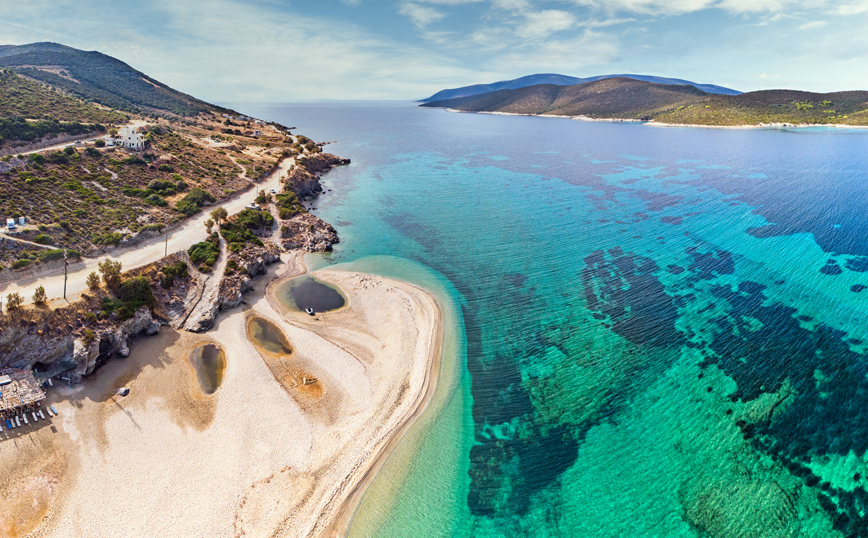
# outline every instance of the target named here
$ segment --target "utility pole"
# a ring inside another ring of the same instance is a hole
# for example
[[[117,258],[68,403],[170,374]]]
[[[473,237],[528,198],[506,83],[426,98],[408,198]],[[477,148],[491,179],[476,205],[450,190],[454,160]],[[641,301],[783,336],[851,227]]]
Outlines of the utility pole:
[[[68,274],[68,260],[67,251],[68,250],[64,249],[64,286],[63,297],[66,301],[66,294]]]
[[[164,257],[167,256],[167,249],[169,233],[167,231],[165,242]]]

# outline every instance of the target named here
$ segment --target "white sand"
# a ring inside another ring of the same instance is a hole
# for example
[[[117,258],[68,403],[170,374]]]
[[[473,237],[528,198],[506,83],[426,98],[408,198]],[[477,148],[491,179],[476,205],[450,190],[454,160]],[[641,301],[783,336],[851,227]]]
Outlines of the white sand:
[[[15,440],[0,442],[0,474],[21,455],[34,456],[28,437],[40,440],[62,455],[52,471],[20,476],[15,486],[1,491],[9,500],[38,480],[54,479],[53,487],[40,489],[47,516],[32,536],[61,537],[154,536],[325,536],[343,528],[366,481],[431,395],[438,368],[442,331],[441,309],[433,296],[411,285],[368,275],[324,270],[316,277],[337,285],[348,299],[347,307],[312,318],[303,313],[283,313],[276,310],[261,289],[246,297],[250,307],[223,315],[215,329],[203,335],[179,334],[164,327],[159,336],[137,341],[128,360],[112,360],[80,389],[57,389],[50,395],[61,415],[53,420],[57,433],[45,426]],[[277,382],[265,360],[246,337],[246,321],[252,314],[270,320],[282,329],[294,351],[291,359],[307,366],[320,379],[324,403],[313,406]],[[221,388],[212,396],[203,395],[185,353],[197,343],[211,340],[225,349],[228,365]],[[39,519],[41,510],[10,512],[0,504],[0,531],[14,519],[20,531],[27,531],[26,517]],[[122,385],[132,389],[126,398],[111,396]]]

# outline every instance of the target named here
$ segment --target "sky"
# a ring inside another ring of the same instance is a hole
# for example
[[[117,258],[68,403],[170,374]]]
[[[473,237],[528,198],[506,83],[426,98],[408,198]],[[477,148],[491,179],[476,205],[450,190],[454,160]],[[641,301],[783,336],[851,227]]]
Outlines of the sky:
[[[0,0],[0,45],[48,41],[106,53],[175,88],[210,101],[225,103],[270,103],[319,100],[420,99],[445,88],[510,79],[534,73],[557,73],[581,77],[617,73],[649,74],[720,85],[744,91],[779,88],[825,91],[868,89],[868,0],[225,0],[102,0]]]

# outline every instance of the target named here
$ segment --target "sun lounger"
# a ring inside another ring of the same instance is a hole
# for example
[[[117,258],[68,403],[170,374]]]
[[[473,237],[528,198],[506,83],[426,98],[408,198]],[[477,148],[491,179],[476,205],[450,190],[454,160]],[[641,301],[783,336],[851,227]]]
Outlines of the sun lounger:
[[[17,427],[21,427],[21,422],[19,417],[15,417],[15,422],[16,420]]]
[[[21,417],[23,420],[25,424],[25,425],[29,424],[28,420],[26,416],[26,413],[24,413]]]
[[[13,429],[13,427],[9,420],[7,418],[5,421],[8,430],[9,429]]]
[[[39,412],[38,412],[41,418],[44,419],[46,418],[43,412],[44,411],[40,409]]]
[[[58,413],[56,409],[53,405],[50,405],[49,407],[54,414],[54,415],[58,415]]]
[[[34,422],[38,422],[39,419],[35,411],[33,412],[32,413],[32,417],[33,415]]]
[[[49,378],[48,381],[49,386],[53,386],[53,383],[51,378]]]

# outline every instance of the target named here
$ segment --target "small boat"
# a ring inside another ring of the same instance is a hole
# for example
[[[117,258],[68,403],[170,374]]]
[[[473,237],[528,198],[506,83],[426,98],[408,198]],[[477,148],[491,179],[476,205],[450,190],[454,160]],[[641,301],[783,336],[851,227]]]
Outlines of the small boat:
[[[314,310],[310,307],[306,307],[308,308],[305,308],[305,312],[311,316],[315,314]]]

